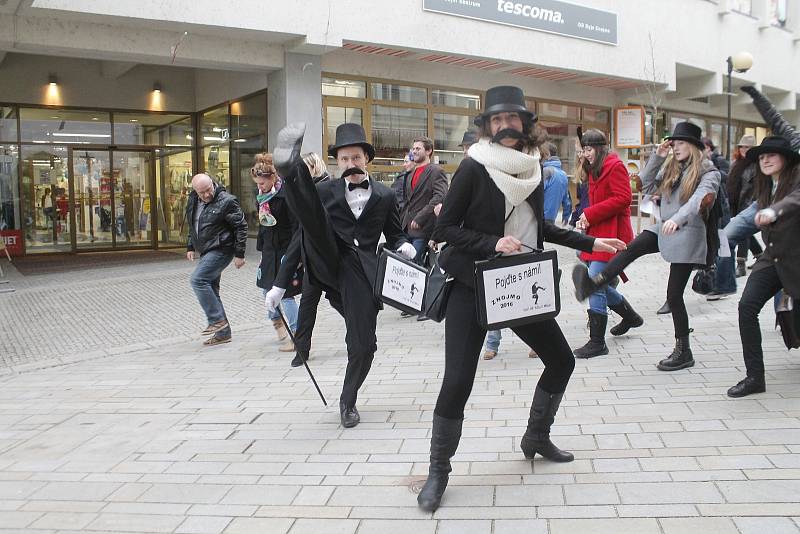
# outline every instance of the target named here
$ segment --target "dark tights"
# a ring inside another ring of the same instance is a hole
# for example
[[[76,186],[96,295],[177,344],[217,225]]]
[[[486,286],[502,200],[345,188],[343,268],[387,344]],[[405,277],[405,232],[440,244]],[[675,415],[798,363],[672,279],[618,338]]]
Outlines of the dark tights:
[[[689,334],[688,316],[683,298],[683,294],[695,264],[681,263],[671,263],[667,288],[667,302],[670,308],[674,325],[675,337],[682,337]],[[654,232],[644,231],[629,244],[627,249],[616,254],[608,263],[606,267],[602,272],[606,280],[610,280],[617,276],[629,265],[642,256],[659,252],[658,237]]]
[[[464,410],[473,386],[481,349],[487,331],[478,325],[476,313],[476,295],[474,289],[455,281],[447,305],[445,329],[445,374],[434,413],[448,419],[459,419],[464,417]],[[518,327],[511,328],[527,345],[535,350],[545,367],[537,385],[549,393],[562,393],[566,388],[575,364],[572,351],[555,319],[551,319]]]

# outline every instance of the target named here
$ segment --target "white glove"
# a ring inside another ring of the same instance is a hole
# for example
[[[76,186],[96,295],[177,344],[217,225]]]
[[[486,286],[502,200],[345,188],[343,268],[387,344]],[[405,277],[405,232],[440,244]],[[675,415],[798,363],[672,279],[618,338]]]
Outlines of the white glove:
[[[400,246],[396,251],[407,259],[412,260],[416,257],[417,253],[413,245],[409,243],[405,243]]]
[[[285,289],[274,286],[266,293],[265,300],[265,306],[269,312],[274,312],[282,299],[286,291]]]

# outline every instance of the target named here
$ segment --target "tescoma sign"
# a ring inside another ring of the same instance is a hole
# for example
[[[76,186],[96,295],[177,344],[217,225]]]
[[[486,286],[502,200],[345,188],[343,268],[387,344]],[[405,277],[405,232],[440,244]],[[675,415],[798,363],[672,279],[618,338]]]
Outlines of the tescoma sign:
[[[529,0],[525,1],[503,0],[423,0],[423,10],[441,13],[551,33],[614,45],[618,44],[617,31],[617,14],[555,0]]]

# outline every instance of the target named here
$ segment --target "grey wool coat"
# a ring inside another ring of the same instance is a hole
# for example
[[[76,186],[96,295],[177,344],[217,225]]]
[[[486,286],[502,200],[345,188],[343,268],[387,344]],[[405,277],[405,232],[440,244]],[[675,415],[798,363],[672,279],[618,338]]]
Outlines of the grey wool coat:
[[[660,202],[660,221],[645,229],[658,235],[659,250],[664,260],[670,263],[685,263],[702,265],[706,264],[707,246],[705,221],[700,213],[701,203],[706,194],[711,193],[716,196],[720,186],[721,176],[719,172],[709,160],[704,159],[702,165],[703,173],[696,189],[689,199],[683,204],[680,199],[680,187],[675,188],[669,195],[662,194]],[[653,153],[640,176],[645,194],[657,194],[663,178],[662,166],[666,159]],[[678,230],[670,235],[663,235],[661,231],[662,223],[672,219],[678,226]]]

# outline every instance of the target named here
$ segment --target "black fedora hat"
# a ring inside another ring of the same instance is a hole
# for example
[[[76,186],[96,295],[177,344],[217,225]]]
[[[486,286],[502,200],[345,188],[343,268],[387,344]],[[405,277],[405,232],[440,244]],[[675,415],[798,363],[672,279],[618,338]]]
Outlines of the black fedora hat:
[[[751,148],[747,151],[746,158],[752,162],[757,162],[760,155],[765,154],[775,153],[783,155],[787,160],[790,166],[800,161],[800,153],[792,148],[790,141],[786,138],[782,136],[767,136],[762,141],[760,145]]]
[[[680,140],[692,143],[701,150],[704,150],[705,146],[702,141],[701,137],[703,132],[699,126],[687,121],[684,121],[676,124],[672,134],[665,139],[670,140]]]
[[[524,95],[521,89],[515,86],[496,86],[487,90],[486,94],[484,111],[473,120],[476,125],[482,126],[483,120],[494,114],[505,112],[518,112],[524,121],[526,118],[532,122],[536,122],[536,115],[525,107],[525,102]]]
[[[354,123],[343,123],[337,127],[335,134],[335,144],[327,150],[330,157],[336,158],[338,149],[349,146],[361,146],[367,154],[368,162],[373,161],[375,154],[375,150],[373,146],[367,142],[365,132],[361,125]]]
[[[478,133],[474,130],[469,129],[465,131],[463,135],[461,143],[456,146],[462,147],[476,143],[478,140]]]

